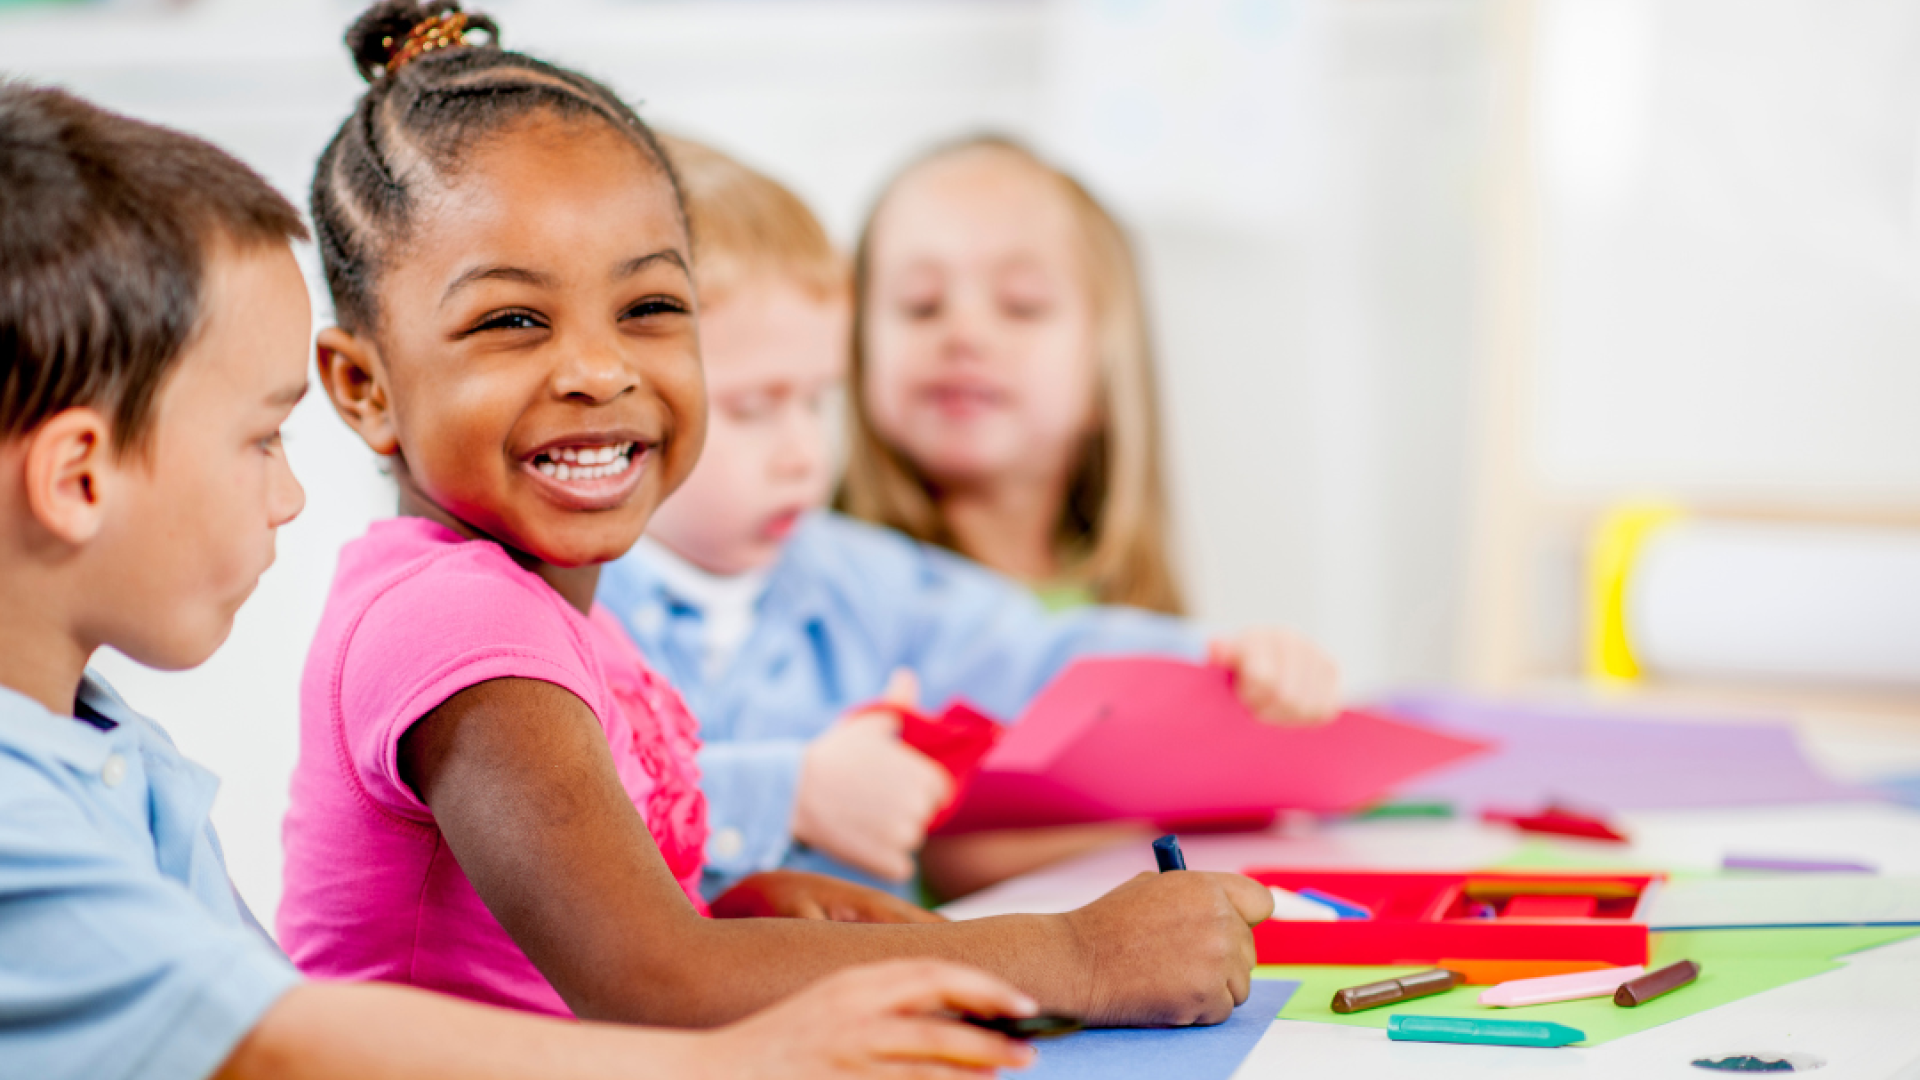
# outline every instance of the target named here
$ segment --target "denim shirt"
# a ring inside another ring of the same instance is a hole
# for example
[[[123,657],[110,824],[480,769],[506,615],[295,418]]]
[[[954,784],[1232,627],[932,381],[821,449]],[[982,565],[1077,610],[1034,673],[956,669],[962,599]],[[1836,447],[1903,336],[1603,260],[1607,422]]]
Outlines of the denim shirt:
[[[1071,659],[1082,655],[1143,654],[1200,658],[1205,641],[1191,622],[1127,608],[1091,607],[1050,614],[1025,587],[956,555],[835,513],[823,511],[808,515],[786,545],[768,580],[751,633],[724,670],[710,676],[704,670],[700,611],[668,588],[643,547],[604,568],[597,598],[621,620],[651,664],[679,689],[702,728],[701,768],[712,828],[707,850],[705,889],[711,897],[750,873],[781,867],[827,872],[906,894],[793,841],[790,830],[804,749],[851,707],[879,698],[893,669],[911,667],[920,680],[922,705],[936,711],[957,696],[1002,720],[1015,720],[1030,698]]]
[[[297,973],[252,918],[230,883],[209,815],[218,781],[206,770],[183,757],[160,728],[134,712],[91,673],[80,687],[75,717],[54,715],[26,696],[0,687],[0,1075],[45,1078],[197,1080],[212,1074],[275,1001],[299,981]]]

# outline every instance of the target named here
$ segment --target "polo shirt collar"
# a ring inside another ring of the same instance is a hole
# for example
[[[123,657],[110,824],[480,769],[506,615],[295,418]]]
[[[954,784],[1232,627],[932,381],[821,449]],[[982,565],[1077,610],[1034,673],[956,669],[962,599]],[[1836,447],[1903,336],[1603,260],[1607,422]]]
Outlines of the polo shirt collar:
[[[121,739],[116,731],[103,731],[90,723],[50,712],[36,700],[9,688],[0,687],[0,742],[61,762],[81,772],[98,772]],[[82,683],[80,700],[84,700],[99,714],[124,725],[125,705],[110,695],[88,694],[89,684],[94,681],[90,677]]]

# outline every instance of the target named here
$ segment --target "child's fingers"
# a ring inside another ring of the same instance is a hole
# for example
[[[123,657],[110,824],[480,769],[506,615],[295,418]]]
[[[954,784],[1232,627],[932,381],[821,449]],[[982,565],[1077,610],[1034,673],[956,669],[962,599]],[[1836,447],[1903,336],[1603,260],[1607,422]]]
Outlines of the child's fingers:
[[[864,889],[852,890],[833,905],[832,914],[833,921],[890,924],[940,923],[949,921],[945,917],[902,899],[876,889]]]
[[[883,1075],[889,1080],[991,1080],[1002,1071],[997,1069],[928,1062],[924,1063],[908,1063],[886,1062],[881,1066],[884,1070]],[[1008,1066],[1015,1069],[1024,1066]]]
[[[901,718],[891,710],[880,708],[871,709],[844,714],[839,723],[838,728],[853,729],[845,733],[850,736],[857,735],[879,737],[897,741],[902,724]]]
[[[1250,878],[1240,874],[1226,873],[1207,873],[1209,877],[1216,879],[1229,901],[1249,927],[1262,923],[1271,917],[1274,909],[1274,897],[1268,888]]]
[[[1208,641],[1206,663],[1212,666],[1232,668],[1237,666],[1239,651],[1236,643],[1230,639],[1215,638]]]
[[[954,792],[953,776],[931,757],[913,748],[902,745],[897,773],[914,800],[910,810],[915,830],[923,835],[926,823],[948,803]]]
[[[1292,711],[1306,721],[1321,721],[1331,718],[1338,710],[1338,669],[1329,659],[1310,647],[1302,646],[1292,656],[1287,679],[1287,694]]]
[[[919,690],[917,675],[913,669],[902,666],[894,669],[890,674],[885,688],[881,696],[884,701],[911,709],[918,708]]]
[[[1327,657],[1309,643],[1280,631],[1252,631],[1234,645],[1236,688],[1244,704],[1263,720],[1276,723],[1317,723],[1330,718],[1338,710],[1337,669]]]
[[[1039,1011],[1036,1001],[999,978],[971,966],[932,960],[900,960],[868,965],[845,973],[859,976],[851,989],[857,1010],[864,1013],[879,1012],[908,1015],[950,1012],[992,1016],[1033,1016]]]
[[[949,922],[944,916],[899,898],[875,890],[863,906],[862,921],[873,922],[920,924]]]
[[[893,882],[904,882],[912,877],[915,867],[911,857],[903,853],[895,846],[880,842],[844,852],[844,859],[851,865],[884,881]]]
[[[902,1062],[932,1063],[978,1069],[1026,1066],[1035,1058],[1034,1049],[1018,1040],[952,1020],[926,1018],[901,1018],[877,1027],[873,1033],[875,1056]]]

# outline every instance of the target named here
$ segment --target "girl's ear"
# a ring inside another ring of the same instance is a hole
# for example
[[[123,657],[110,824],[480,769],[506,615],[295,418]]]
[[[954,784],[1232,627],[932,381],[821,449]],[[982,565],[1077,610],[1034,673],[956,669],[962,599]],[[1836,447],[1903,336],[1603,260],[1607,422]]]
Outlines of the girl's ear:
[[[110,425],[105,416],[90,407],[73,407],[56,414],[30,435],[25,457],[25,494],[30,512],[43,528],[67,545],[83,545],[99,534],[105,521],[107,496],[116,483],[119,462],[112,446]]]
[[[377,347],[370,341],[337,327],[330,327],[320,332],[316,343],[317,365],[321,382],[337,412],[347,424],[355,430],[375,453],[386,457],[398,453],[398,442],[388,393]]]

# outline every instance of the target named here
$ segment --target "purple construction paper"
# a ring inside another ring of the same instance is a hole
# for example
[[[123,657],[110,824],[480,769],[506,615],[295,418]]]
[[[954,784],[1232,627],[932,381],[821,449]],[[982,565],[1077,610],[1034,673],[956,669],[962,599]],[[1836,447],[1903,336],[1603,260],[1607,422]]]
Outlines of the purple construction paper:
[[[1871,865],[1850,861],[1815,860],[1729,853],[1722,858],[1722,870],[1788,873],[1816,873],[1820,874],[1847,873],[1874,874],[1878,869]]]
[[[1551,802],[1599,812],[1782,804],[1870,799],[1878,793],[1836,782],[1820,773],[1801,751],[1793,731],[1785,725],[1744,721],[1704,721],[1612,716],[1575,706],[1552,706],[1437,694],[1404,696],[1381,704],[1382,712],[1444,730],[1494,740],[1498,749],[1418,777],[1395,794],[1396,798],[1445,800],[1471,811],[1490,806],[1533,810]]]
[[[1300,984],[1294,980],[1255,979],[1251,983],[1249,998],[1223,1023],[1217,1026],[1162,1029],[1101,1029],[1035,1041],[1040,1058],[1029,1070],[1001,1074],[1011,1080],[1106,1080],[1113,1078],[1180,1078],[1184,1080],[1229,1080],[1275,1020]]]

